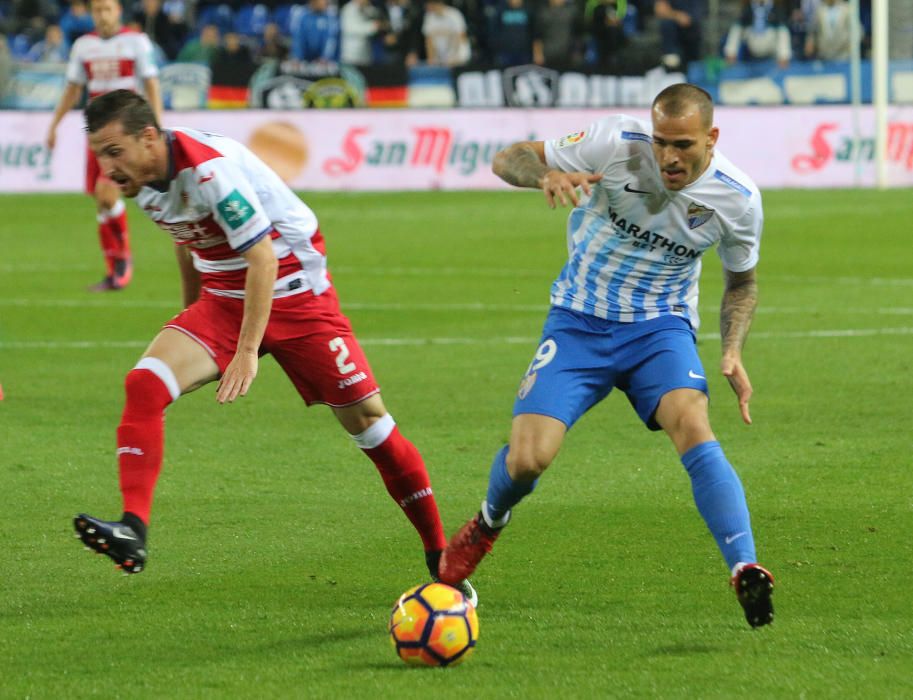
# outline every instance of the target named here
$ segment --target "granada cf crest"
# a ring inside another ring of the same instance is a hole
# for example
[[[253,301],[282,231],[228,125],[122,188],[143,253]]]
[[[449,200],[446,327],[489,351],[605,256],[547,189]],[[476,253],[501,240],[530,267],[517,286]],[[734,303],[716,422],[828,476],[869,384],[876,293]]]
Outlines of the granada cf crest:
[[[714,214],[714,210],[699,205],[695,203],[690,203],[688,210],[688,224],[690,229],[694,229],[706,223]]]

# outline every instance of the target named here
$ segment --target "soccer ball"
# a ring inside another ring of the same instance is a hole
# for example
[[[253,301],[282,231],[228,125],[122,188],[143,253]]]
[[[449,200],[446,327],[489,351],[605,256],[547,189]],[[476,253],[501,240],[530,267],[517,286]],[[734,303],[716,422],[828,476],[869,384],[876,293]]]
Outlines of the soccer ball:
[[[413,587],[401,595],[392,610],[388,626],[391,642],[400,658],[408,664],[441,667],[456,665],[470,656],[476,644],[479,633],[478,619],[475,609],[457,589],[441,583],[430,583]]]

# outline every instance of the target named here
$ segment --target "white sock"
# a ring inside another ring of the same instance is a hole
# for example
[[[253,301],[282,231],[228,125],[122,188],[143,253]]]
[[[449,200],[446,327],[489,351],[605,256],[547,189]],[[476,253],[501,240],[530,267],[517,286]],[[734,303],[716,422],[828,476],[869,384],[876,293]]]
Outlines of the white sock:
[[[483,500],[481,510],[483,519],[488,526],[493,529],[499,529],[505,526],[510,518],[511,512],[509,509],[500,519],[493,519],[490,515],[487,502]]]

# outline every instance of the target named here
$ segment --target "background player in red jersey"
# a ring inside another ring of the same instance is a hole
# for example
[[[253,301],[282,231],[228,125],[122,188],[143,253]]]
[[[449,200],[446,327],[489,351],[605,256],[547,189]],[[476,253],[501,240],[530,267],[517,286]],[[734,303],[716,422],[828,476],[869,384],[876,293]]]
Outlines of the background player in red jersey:
[[[121,89],[94,99],[85,110],[90,144],[104,173],[161,228],[169,233],[176,244],[187,308],[166,324],[126,379],[126,404],[118,431],[118,455],[124,514],[114,523],[83,514],[75,518],[77,534],[87,546],[110,557],[127,573],[137,573],[146,565],[145,541],[154,487],[162,464],[165,408],[182,394],[218,380],[217,400],[224,404],[246,394],[257,374],[259,354],[272,353],[307,404],[326,403],[358,446],[374,462],[391,497],[399,504],[423,540],[429,573],[437,579],[440,555],[446,541],[428,474],[420,453],[399,431],[383,403],[372,371],[339,304],[327,271],[323,240],[314,214],[271,169],[242,144],[222,136],[178,128],[161,130],[149,105],[140,95]],[[474,604],[477,597],[467,581],[455,582]]]
[[[146,34],[124,28],[122,24],[122,8],[118,0],[91,0],[90,10],[96,30],[77,39],[71,50],[67,72],[68,84],[56,108],[46,139],[47,147],[52,150],[56,142],[56,129],[63,117],[77,104],[86,88],[90,98],[115,89],[130,89],[146,95],[157,117],[161,122],[162,102],[152,42]],[[100,282],[89,287],[90,291],[110,291],[122,289],[132,279],[132,265],[125,208],[118,187],[103,175],[93,154],[89,152],[87,156],[86,190],[96,201],[99,238],[106,265],[106,275]]]

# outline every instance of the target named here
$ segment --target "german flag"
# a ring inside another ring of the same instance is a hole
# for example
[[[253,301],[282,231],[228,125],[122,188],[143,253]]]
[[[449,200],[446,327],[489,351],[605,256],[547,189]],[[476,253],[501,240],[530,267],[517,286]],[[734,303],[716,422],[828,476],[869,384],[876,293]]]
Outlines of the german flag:
[[[359,68],[365,78],[365,106],[371,108],[392,108],[408,106],[408,73],[404,66],[388,65],[379,65],[377,66],[367,66]]]
[[[388,107],[392,108],[408,106],[408,89],[406,85],[396,85],[394,86],[367,86],[365,98],[366,106],[373,108],[384,108]]]
[[[212,85],[209,90],[207,102],[207,108],[212,109],[236,109],[248,107],[249,90],[247,86],[226,86]]]

